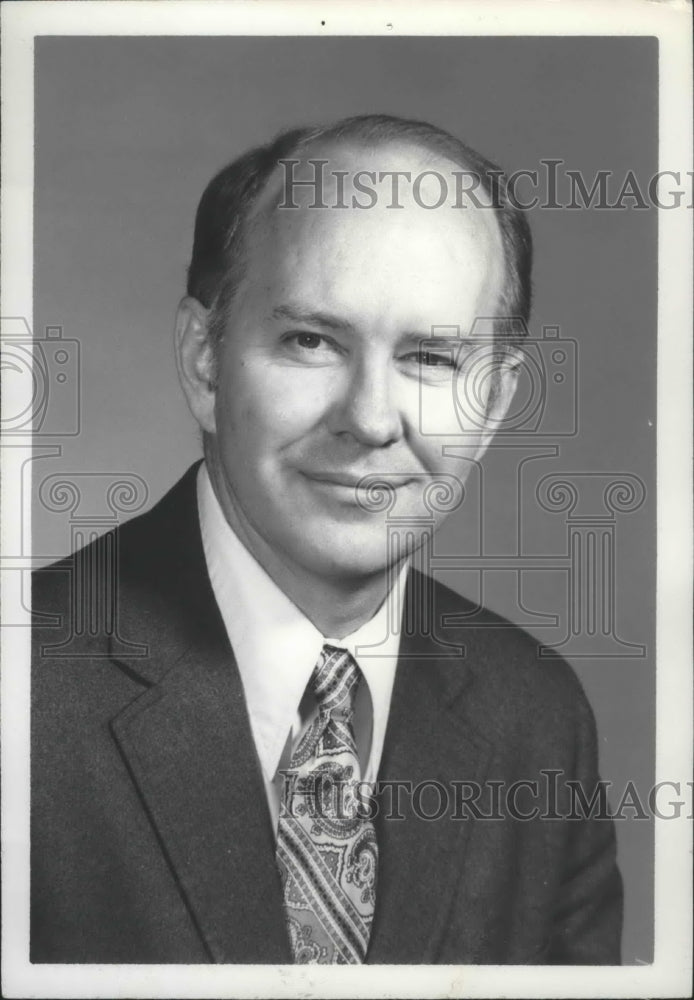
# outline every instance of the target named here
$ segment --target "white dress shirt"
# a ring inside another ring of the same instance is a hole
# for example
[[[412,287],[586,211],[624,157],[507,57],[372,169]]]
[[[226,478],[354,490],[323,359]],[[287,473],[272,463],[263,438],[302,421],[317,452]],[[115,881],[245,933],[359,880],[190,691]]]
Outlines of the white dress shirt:
[[[324,643],[347,649],[359,664],[363,677],[355,702],[354,727],[363,781],[376,782],[382,753],[399,649],[399,628],[395,635],[388,628],[388,605],[401,615],[408,567],[404,565],[396,579],[394,587],[374,617],[350,635],[340,640],[324,637],[266,573],[228,524],[212,487],[204,462],[197,478],[197,497],[202,539],[209,576],[241,676],[253,736],[264,780],[273,827],[276,833],[282,783],[281,770],[289,766],[291,754],[318,709],[307,686]]]

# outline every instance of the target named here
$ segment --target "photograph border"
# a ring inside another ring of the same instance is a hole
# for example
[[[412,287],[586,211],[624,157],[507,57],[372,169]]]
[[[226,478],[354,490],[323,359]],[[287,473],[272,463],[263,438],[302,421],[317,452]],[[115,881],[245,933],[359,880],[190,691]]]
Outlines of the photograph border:
[[[318,967],[135,965],[32,965],[29,961],[29,625],[2,629],[2,994],[9,997],[372,997],[497,997],[673,997],[690,995],[692,967],[691,791],[692,787],[692,499],[691,462],[692,260],[690,205],[658,213],[657,600],[656,781],[678,781],[689,790],[689,806],[677,820],[655,819],[655,961],[646,967],[567,967],[471,966]],[[59,0],[49,3],[20,1],[2,6],[3,178],[2,203],[2,317],[23,316],[32,327],[33,257],[34,38],[38,35],[506,35],[652,35],[660,44],[659,125],[659,170],[678,170],[692,177],[691,112],[692,70],[690,4],[624,0],[609,6],[588,1],[430,3],[420,9],[405,3],[295,3],[240,0],[232,3],[154,0]],[[30,493],[22,495],[22,483],[2,476],[2,551],[7,551],[18,522],[31,531]],[[8,561],[2,563],[2,606],[21,607],[21,576]],[[7,381],[5,404],[18,411],[32,387]],[[22,447],[22,442],[9,438],[2,447]]]

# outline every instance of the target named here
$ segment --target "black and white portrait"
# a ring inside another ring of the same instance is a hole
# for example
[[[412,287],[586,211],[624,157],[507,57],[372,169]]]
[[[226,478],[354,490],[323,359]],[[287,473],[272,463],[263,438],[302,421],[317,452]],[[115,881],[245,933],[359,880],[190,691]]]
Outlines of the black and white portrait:
[[[515,33],[398,30],[397,11],[361,34],[303,7],[304,29],[241,20],[203,4],[187,9],[190,29],[36,30],[33,40],[31,231],[26,305],[15,290],[3,303],[3,375],[19,403],[3,410],[3,472],[19,500],[13,532],[5,537],[4,641],[21,643],[24,780],[22,946],[30,974],[139,966],[183,976],[218,965],[332,976],[467,967],[477,977],[526,966],[507,995],[551,995],[553,967],[571,967],[578,995],[660,995],[657,984],[623,978],[656,970],[666,924],[656,918],[663,843],[681,858],[692,793],[686,772],[688,687],[676,643],[687,582],[662,570],[677,547],[662,530],[663,510],[680,519],[682,496],[666,482],[664,361],[682,391],[674,346],[663,347],[663,281],[675,300],[681,276],[664,275],[663,256],[692,197],[682,146],[667,160],[661,88],[667,85],[666,45],[652,30]],[[208,994],[238,996],[278,981],[255,979]],[[129,995],[167,995],[155,979]],[[691,894],[670,909],[691,916]]]

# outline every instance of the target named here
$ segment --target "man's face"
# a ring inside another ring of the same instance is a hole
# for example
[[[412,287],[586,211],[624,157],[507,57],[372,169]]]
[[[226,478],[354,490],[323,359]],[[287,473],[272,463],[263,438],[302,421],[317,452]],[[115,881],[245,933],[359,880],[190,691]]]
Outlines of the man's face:
[[[231,306],[219,355],[211,459],[221,480],[220,498],[228,518],[252,550],[267,546],[287,565],[323,578],[356,579],[382,572],[393,557],[386,551],[386,512],[374,510],[358,481],[373,473],[390,484],[396,501],[389,514],[410,519],[429,515],[423,499],[424,488],[441,474],[464,480],[483,443],[483,433],[460,436],[460,415],[454,404],[456,365],[464,364],[465,342],[476,317],[494,315],[503,282],[503,252],[493,211],[449,208],[452,197],[440,209],[424,210],[404,192],[401,209],[386,209],[387,197],[371,209],[310,209],[311,196],[297,209],[273,208],[262,214],[249,241],[246,276]],[[331,158],[327,170],[406,169],[415,174],[426,169],[451,170],[411,150],[365,152],[341,150],[322,155]],[[443,325],[452,341],[422,352],[421,341]],[[436,181],[429,193],[424,182],[419,199],[434,203],[440,189]],[[443,456],[443,444],[463,445],[456,457]],[[329,184],[323,198],[332,204]],[[345,200],[350,201],[349,175]]]

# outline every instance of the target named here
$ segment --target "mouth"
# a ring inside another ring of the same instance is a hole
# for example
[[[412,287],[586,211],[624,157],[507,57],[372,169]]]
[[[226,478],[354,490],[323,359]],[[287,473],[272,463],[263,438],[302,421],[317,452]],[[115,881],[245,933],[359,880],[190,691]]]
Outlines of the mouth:
[[[412,481],[412,476],[399,475],[386,473],[366,472],[359,474],[343,471],[334,472],[330,471],[303,471],[302,475],[313,482],[346,487],[353,489],[370,489],[377,485],[385,485],[394,488],[400,488]]]
[[[399,490],[413,481],[411,476],[371,472],[357,473],[346,471],[306,471],[302,470],[301,475],[308,480],[312,487],[327,495],[340,500],[369,509],[368,497],[371,492],[378,489]]]

